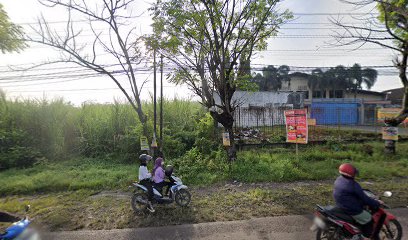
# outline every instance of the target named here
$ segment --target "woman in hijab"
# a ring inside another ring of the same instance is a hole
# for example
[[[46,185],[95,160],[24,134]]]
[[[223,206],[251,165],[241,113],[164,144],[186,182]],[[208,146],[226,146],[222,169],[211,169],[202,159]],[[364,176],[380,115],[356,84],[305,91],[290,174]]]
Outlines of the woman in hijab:
[[[169,186],[169,183],[165,181],[165,171],[163,167],[164,163],[164,162],[163,158],[160,157],[156,159],[154,169],[153,167],[152,175],[153,177],[152,178],[154,183],[154,187],[161,193],[164,186]],[[166,195],[168,194],[169,188],[167,188],[166,191]]]

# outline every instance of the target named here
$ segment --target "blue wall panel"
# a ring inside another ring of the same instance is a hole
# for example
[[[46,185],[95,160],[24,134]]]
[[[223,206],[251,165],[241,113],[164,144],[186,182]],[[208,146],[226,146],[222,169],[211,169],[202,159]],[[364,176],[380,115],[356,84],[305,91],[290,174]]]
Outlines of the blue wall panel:
[[[315,118],[318,125],[354,125],[358,124],[359,117],[358,110],[358,103],[334,103],[320,102],[314,103],[313,101],[311,108],[311,118]]]

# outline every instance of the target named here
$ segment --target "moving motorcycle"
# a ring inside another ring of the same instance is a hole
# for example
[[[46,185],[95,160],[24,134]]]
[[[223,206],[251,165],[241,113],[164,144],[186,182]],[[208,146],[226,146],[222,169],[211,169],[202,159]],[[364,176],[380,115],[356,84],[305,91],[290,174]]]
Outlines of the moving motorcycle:
[[[8,227],[3,234],[0,233],[0,240],[40,240],[40,238],[38,232],[32,228],[30,228],[30,223],[32,222],[28,219],[27,215],[26,217],[19,221],[12,224],[12,226]],[[26,214],[29,210],[31,206],[27,206],[26,209]]]
[[[171,185],[168,197],[161,194],[158,190],[153,187],[154,197],[153,204],[170,204],[174,202],[181,207],[187,207],[191,201],[191,195],[189,191],[187,186],[182,183],[181,179],[171,173],[167,175],[171,184]],[[148,193],[146,187],[138,183],[133,183],[134,190],[134,194],[132,198],[131,203],[133,209],[135,213],[141,213],[147,209],[148,199]]]
[[[330,240],[358,240],[362,239],[360,227],[351,216],[346,214],[339,208],[331,206],[324,207],[317,205],[315,214],[314,223],[310,230],[317,232],[316,237],[317,240],[325,239]],[[390,209],[387,205],[383,204],[377,210],[370,210],[374,221],[373,239],[383,239],[402,240],[402,226],[394,215],[384,209]],[[375,194],[368,190],[364,190],[364,193],[371,198],[378,200],[379,199]],[[391,197],[392,193],[388,191],[384,193],[383,197]]]

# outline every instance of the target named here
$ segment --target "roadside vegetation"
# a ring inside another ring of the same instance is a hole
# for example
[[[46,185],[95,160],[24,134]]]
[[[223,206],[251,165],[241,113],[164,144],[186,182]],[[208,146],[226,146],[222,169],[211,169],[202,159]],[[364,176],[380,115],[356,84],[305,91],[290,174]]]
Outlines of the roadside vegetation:
[[[62,100],[22,100],[8,101],[3,93],[0,102],[0,195],[44,193],[85,189],[94,190],[119,189],[124,188],[137,178],[138,156],[141,152],[139,139],[141,135],[142,128],[129,104],[117,102],[113,104],[101,104],[85,103],[78,108]],[[177,173],[187,184],[203,186],[220,182],[237,181],[250,183],[257,182],[286,182],[291,181],[332,179],[336,174],[338,165],[345,161],[352,162],[362,169],[362,178],[377,180],[392,177],[408,176],[408,143],[400,142],[398,154],[393,156],[385,156],[382,152],[382,142],[374,142],[346,144],[341,137],[358,136],[356,131],[342,131],[342,135],[338,129],[325,129],[324,133],[328,136],[326,144],[301,146],[299,156],[296,156],[293,146],[285,147],[262,145],[258,148],[247,149],[239,152],[236,162],[229,164],[226,154],[220,143],[220,132],[215,128],[213,119],[197,102],[175,99],[170,101],[164,101],[164,152],[167,164],[174,164]],[[148,114],[153,115],[153,105],[144,102]],[[284,131],[273,136],[284,139]],[[375,135],[366,133],[374,140]],[[312,136],[317,133],[311,132]]]
[[[164,151],[166,164],[175,165],[175,171],[191,189],[193,196],[192,205],[184,210],[175,206],[160,206],[156,214],[145,216],[134,216],[130,206],[131,191],[127,187],[137,178],[140,137],[142,128],[129,105],[118,102],[106,105],[89,103],[76,107],[62,100],[48,101],[21,100],[7,101],[4,94],[0,101],[0,209],[22,214],[24,204],[32,204],[35,221],[51,230],[102,229],[148,226],[243,219],[254,217],[300,214],[312,211],[315,203],[330,203],[332,182],[337,175],[337,167],[343,162],[351,162],[361,169],[360,180],[372,182],[368,187],[376,191],[391,190],[397,193],[392,203],[401,207],[408,198],[406,194],[408,170],[408,142],[399,142],[397,154],[392,156],[383,154],[383,143],[376,140],[376,136],[354,131],[325,130],[329,136],[325,144],[300,146],[297,157],[293,145],[260,145],[256,148],[246,148],[238,152],[238,159],[231,165],[220,142],[220,135],[212,119],[198,103],[184,100],[165,101],[164,126]],[[372,141],[361,143],[343,143],[343,136],[364,136],[372,136]],[[144,102],[148,114],[152,114],[152,105]],[[399,184],[389,184],[391,179]],[[150,132],[154,128],[150,122]],[[276,133],[275,138],[283,138]]]
[[[214,151],[207,155],[200,152],[198,148],[193,148],[180,158],[168,158],[166,164],[173,164],[177,175],[181,176],[186,184],[197,186],[202,186],[233,181],[248,183],[267,182],[288,182],[306,180],[319,180],[332,179],[337,176],[337,167],[344,162],[351,162],[361,169],[361,179],[380,181],[396,177],[408,177],[408,156],[404,154],[408,151],[408,143],[399,143],[400,153],[394,156],[385,156],[382,152],[382,142],[372,142],[361,144],[335,144],[317,145],[301,149],[297,158],[292,148],[269,148],[239,151],[237,161],[230,166],[222,149]],[[41,162],[32,167],[23,169],[11,169],[0,172],[0,195],[44,193],[85,189],[92,190],[104,190],[125,189],[133,181],[137,179],[138,164],[136,158],[130,163],[123,163],[107,158],[77,158],[55,162]]]

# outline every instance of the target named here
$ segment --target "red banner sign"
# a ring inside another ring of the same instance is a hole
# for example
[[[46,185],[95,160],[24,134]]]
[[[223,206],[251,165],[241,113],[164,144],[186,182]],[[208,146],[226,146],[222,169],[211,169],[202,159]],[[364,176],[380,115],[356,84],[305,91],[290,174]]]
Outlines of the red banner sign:
[[[287,142],[293,143],[306,144],[307,144],[308,140],[308,133],[307,114],[307,110],[305,109],[296,109],[294,110],[287,110],[284,112],[285,116],[286,129],[287,135]]]

